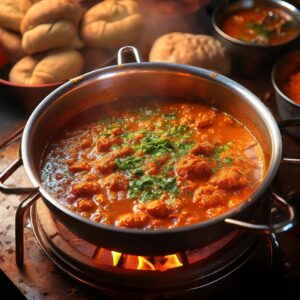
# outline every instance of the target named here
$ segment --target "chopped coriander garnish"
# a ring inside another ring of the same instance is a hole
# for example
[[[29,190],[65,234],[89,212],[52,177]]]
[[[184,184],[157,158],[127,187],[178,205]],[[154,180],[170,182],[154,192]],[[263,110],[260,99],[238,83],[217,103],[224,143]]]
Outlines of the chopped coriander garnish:
[[[225,157],[223,160],[223,162],[229,165],[231,165],[233,162],[233,158],[231,157]]]
[[[228,151],[233,144],[232,142],[228,142],[228,143],[222,145],[214,149],[213,154],[213,159],[218,160],[220,160],[220,157],[221,153]]]
[[[269,39],[273,36],[275,32],[272,30],[268,29],[268,27],[262,24],[261,24],[254,22],[250,22],[246,23],[246,28],[253,30],[257,35],[260,35],[267,39]]]
[[[195,143],[193,142],[181,141],[179,141],[174,143],[176,147],[177,151],[174,154],[175,157],[180,157],[188,154],[190,150],[191,150]]]
[[[131,198],[138,197],[139,202],[148,202],[159,198],[165,191],[169,193],[170,196],[174,196],[178,194],[179,191],[177,185],[175,177],[168,177],[149,175],[144,175],[139,179],[130,181],[128,197]]]
[[[221,156],[221,154],[229,150],[233,145],[232,141],[222,145],[214,149],[213,153],[212,158],[216,163],[216,166],[211,170],[215,173],[221,168],[225,165],[223,164],[231,165],[233,162],[233,158],[229,157],[229,156],[222,159]]]
[[[143,165],[144,159],[140,157],[132,156],[127,156],[129,157],[119,158],[116,161],[116,163],[118,168],[122,170],[133,169],[140,167]]]
[[[116,161],[117,169],[121,170],[126,171],[127,175],[129,175],[129,177],[133,174],[137,175],[141,175],[143,174],[143,170],[144,158],[135,156],[127,156],[129,157],[119,158]]]
[[[154,115],[154,111],[149,109],[147,109],[144,111],[145,115],[149,116]]]
[[[109,124],[112,118],[113,117],[107,116],[103,116],[98,120],[98,124],[102,124],[104,125]]]
[[[177,116],[175,112],[171,112],[171,113],[161,115],[163,116],[163,117],[169,120],[176,120],[177,118]]]
[[[142,149],[145,153],[149,154],[153,154],[157,153],[162,154],[167,153],[173,151],[174,147],[170,140],[168,139],[159,138],[155,137],[146,137],[140,145],[140,149]]]
[[[182,124],[179,125],[174,127],[174,132],[177,133],[182,134],[191,129],[188,125]]]
[[[120,118],[113,116],[103,116],[98,120],[98,124],[103,125],[109,125],[110,128],[117,126],[115,125],[120,125],[124,124],[125,121],[121,118]]]

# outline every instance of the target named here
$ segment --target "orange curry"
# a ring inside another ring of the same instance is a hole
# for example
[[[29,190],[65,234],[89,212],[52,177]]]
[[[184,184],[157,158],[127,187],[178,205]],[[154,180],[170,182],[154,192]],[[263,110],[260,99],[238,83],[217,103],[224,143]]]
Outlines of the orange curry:
[[[296,71],[296,72],[291,74],[289,77],[288,81],[283,87],[283,89],[286,95],[292,100],[299,104],[300,104],[300,71]]]
[[[299,32],[299,26],[291,16],[283,11],[272,7],[264,6],[257,6],[252,8],[233,13],[225,17],[220,26],[221,29],[227,34],[232,37],[242,41],[256,44],[269,45],[275,45],[284,43],[294,38]]]
[[[158,101],[152,98],[148,106],[141,106],[137,101],[102,105],[100,110],[86,113],[67,124],[65,128],[54,136],[45,152],[41,172],[41,177],[44,187],[64,205],[84,217],[100,223],[122,227],[147,229],[170,228],[188,225],[215,217],[231,209],[247,199],[260,184],[264,175],[264,160],[261,148],[251,133],[241,124],[229,115],[218,110],[201,104],[173,99]]]

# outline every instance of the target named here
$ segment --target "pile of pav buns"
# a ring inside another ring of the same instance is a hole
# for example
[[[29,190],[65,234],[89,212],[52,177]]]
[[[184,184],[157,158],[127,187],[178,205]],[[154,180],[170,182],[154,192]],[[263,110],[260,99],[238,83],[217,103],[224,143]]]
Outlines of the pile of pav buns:
[[[121,47],[125,45],[137,45],[138,40],[147,28],[143,28],[143,14],[140,8],[141,2],[132,0],[115,0],[93,1],[89,2],[77,0],[0,0],[0,45],[3,49],[12,68],[9,73],[9,80],[15,83],[33,85],[64,81],[96,68],[106,60]],[[230,62],[225,49],[218,40],[210,36],[187,33],[173,32],[159,37],[154,43],[149,55],[149,61],[161,61],[188,64],[215,70],[227,74],[230,69]]]

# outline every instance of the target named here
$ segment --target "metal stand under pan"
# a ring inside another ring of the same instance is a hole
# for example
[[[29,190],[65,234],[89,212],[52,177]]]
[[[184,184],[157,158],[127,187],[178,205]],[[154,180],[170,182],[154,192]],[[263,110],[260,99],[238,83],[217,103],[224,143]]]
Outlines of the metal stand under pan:
[[[180,299],[188,295],[188,299],[209,294],[211,296],[216,294],[225,287],[230,290],[230,284],[236,284],[236,279],[232,279],[235,274],[244,269],[246,265],[254,265],[251,261],[255,258],[257,266],[268,272],[272,272],[280,260],[279,249],[274,235],[267,239],[239,233],[229,238],[222,248],[206,258],[190,264],[187,258],[189,251],[181,255],[183,266],[163,271],[154,271],[125,269],[121,266],[114,266],[100,263],[95,258],[95,254],[100,248],[82,241],[86,244],[84,252],[75,248],[60,230],[60,225],[53,217],[42,201],[38,200],[30,209],[30,218],[36,239],[43,250],[59,269],[80,282],[97,289],[101,293],[112,298],[118,298],[122,292],[122,298],[132,299],[132,297],[158,299],[165,298]],[[257,263],[257,256],[261,256],[261,262]],[[255,272],[261,273],[256,268]]]

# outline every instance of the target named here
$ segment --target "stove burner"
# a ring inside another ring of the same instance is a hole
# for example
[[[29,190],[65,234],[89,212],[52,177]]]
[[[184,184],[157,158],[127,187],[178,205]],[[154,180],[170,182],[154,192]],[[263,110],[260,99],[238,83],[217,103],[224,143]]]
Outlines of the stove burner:
[[[164,271],[138,270],[126,267],[126,258],[135,256],[121,254],[117,264],[113,265],[111,258],[105,261],[102,256],[111,252],[88,243],[79,239],[55,220],[43,202],[39,200],[31,207],[30,215],[33,231],[40,246],[52,261],[64,272],[77,280],[102,292],[117,293],[126,293],[130,295],[150,295],[154,297],[165,295],[178,297],[181,293],[192,292],[205,289],[225,280],[250,261],[266,241],[255,236],[235,233],[226,237],[219,243],[214,244],[209,251],[209,246],[179,254],[181,266]],[[267,257],[263,259],[269,271],[274,266],[274,256],[272,252],[268,250]],[[273,249],[276,241],[275,239],[269,249]],[[152,263],[155,258],[151,258]]]

